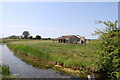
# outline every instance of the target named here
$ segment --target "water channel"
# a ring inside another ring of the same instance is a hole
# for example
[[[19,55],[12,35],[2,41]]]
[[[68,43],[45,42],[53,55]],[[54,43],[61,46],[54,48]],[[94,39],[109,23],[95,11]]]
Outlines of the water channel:
[[[12,76],[13,74],[15,78],[73,78],[74,76],[69,75],[65,73],[61,73],[51,68],[47,69],[39,69],[35,67],[31,66],[33,65],[28,64],[25,62],[16,57],[12,51],[4,44],[0,44],[0,49],[2,49],[2,63],[5,64],[9,65],[11,72]]]

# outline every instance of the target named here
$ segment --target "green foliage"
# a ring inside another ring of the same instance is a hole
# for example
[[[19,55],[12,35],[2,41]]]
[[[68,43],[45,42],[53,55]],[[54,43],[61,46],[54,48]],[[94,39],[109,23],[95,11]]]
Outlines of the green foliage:
[[[15,35],[11,35],[13,36],[9,36],[9,39],[17,39],[19,37]]]
[[[9,75],[10,74],[10,70],[8,65],[1,65],[0,66],[2,66],[2,75]]]
[[[41,39],[41,36],[40,35],[36,35],[36,39]]]
[[[32,35],[31,37],[30,35],[29,39],[33,39]]]
[[[10,73],[10,69],[8,65],[5,64],[1,64],[0,67],[0,75],[1,73],[0,78],[13,78],[13,77]]]
[[[10,69],[8,65],[3,64],[1,65],[0,66],[0,74],[2,74],[2,76],[0,77],[5,78],[13,78],[12,74],[11,76],[10,73]]]
[[[98,44],[100,45],[98,45],[100,50],[101,50],[99,53],[100,57],[99,55],[98,70],[98,71],[103,72],[110,73],[115,72],[119,72],[120,70],[120,31],[117,26],[117,21],[113,22],[110,21],[106,22],[98,21],[98,23],[102,23],[106,25],[106,28],[102,30],[97,29],[97,31],[94,31],[96,32],[94,33],[99,35],[99,40],[102,42]]]
[[[30,36],[29,31],[25,31],[21,34],[24,36],[24,39],[28,39],[29,34]]]

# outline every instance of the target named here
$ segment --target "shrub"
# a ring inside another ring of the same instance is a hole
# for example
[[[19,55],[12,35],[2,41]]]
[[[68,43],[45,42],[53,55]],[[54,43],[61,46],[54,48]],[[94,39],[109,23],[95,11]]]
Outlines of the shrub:
[[[117,21],[114,22],[114,23],[110,21],[106,22],[99,21],[101,22],[98,23],[102,23],[106,25],[108,27],[104,28],[106,29],[100,30],[97,29],[96,34],[97,34],[101,35],[99,36],[99,40],[102,42],[98,44],[100,45],[98,45],[101,51],[99,53],[100,56],[99,57],[98,67],[97,68],[99,72],[105,73],[120,72],[120,31],[117,26]]]

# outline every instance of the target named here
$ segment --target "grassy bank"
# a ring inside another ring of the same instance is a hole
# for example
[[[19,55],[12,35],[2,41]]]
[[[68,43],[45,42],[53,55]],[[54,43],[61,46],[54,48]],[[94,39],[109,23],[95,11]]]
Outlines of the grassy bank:
[[[96,65],[95,65],[97,61],[98,57],[98,55],[96,51],[98,51],[96,45],[97,42],[95,41],[91,42],[88,44],[79,45],[77,44],[69,44],[55,43],[51,41],[47,40],[46,41],[44,40],[18,40],[20,41],[14,40],[16,41],[11,41],[7,44],[9,48],[11,48],[13,51],[18,52],[27,56],[33,56],[39,59],[42,59],[49,62],[50,64],[59,65],[65,68],[70,68],[74,70],[80,70],[82,72],[94,72],[96,69]]]

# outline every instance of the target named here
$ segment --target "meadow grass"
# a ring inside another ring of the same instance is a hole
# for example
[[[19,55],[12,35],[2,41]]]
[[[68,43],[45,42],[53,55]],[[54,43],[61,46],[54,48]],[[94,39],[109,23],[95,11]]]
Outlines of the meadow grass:
[[[9,48],[10,48],[16,52],[19,52],[27,55],[34,56],[39,57],[37,58],[43,59],[47,61],[50,61],[58,63],[60,65],[71,68],[76,68],[81,69],[81,68],[85,70],[92,69],[90,70],[95,71],[96,65],[95,65],[98,59],[98,55],[97,50],[98,52],[96,45],[97,45],[97,41],[91,41],[90,43],[86,44],[71,44],[57,43],[47,40],[46,41],[42,40],[18,40],[20,41],[14,40],[16,41],[11,41],[7,44]]]

